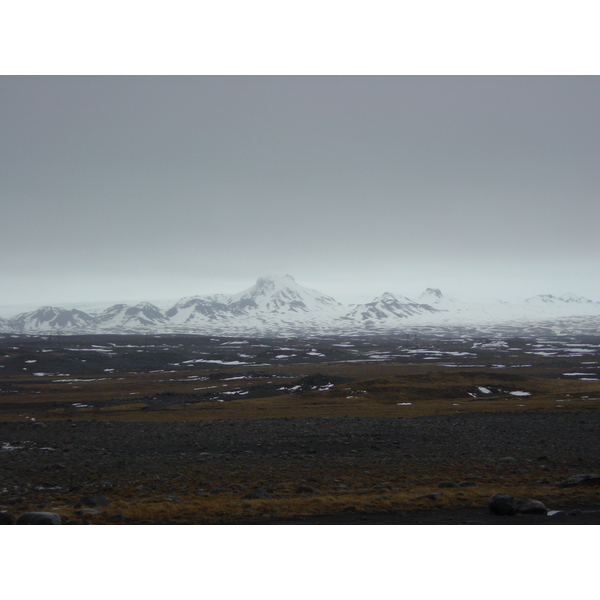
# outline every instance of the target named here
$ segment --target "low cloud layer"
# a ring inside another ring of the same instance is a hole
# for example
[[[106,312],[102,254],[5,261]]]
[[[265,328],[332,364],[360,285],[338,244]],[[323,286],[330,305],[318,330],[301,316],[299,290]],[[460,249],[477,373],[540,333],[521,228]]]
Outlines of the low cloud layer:
[[[89,301],[177,298],[184,295],[239,291],[264,274],[292,273],[298,282],[346,301],[362,301],[386,291],[411,294],[433,285],[454,295],[505,296],[574,292],[600,300],[598,253],[600,131],[597,106],[600,79],[594,77],[0,77],[0,188],[3,206],[0,246],[0,305],[74,304]]]

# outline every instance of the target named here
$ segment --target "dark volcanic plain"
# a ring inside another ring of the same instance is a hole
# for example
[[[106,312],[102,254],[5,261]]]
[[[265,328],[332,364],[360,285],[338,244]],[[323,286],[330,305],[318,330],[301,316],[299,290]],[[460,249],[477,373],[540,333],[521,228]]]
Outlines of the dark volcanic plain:
[[[21,336],[6,334],[0,338],[0,510],[15,516],[30,511],[57,512],[65,522],[100,524],[564,524],[600,523],[600,486],[559,487],[559,483],[575,474],[600,473],[600,386],[598,382],[600,337],[489,340],[475,336],[302,339],[279,340],[158,336]],[[492,515],[486,504],[498,492],[543,502],[551,514]]]

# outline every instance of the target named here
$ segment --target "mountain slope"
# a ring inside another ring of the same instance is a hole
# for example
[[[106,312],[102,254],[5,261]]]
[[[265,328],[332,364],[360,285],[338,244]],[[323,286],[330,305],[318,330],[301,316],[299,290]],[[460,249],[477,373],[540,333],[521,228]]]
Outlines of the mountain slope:
[[[386,321],[402,319],[409,317],[426,313],[434,313],[439,312],[434,308],[426,304],[421,304],[414,302],[408,298],[403,296],[396,296],[387,292],[372,302],[364,304],[358,305],[343,317],[345,320],[370,321]]]
[[[288,314],[329,313],[338,309],[342,305],[332,298],[312,289],[301,286],[289,275],[279,277],[262,277],[258,279],[255,285],[250,288],[232,296],[228,304],[229,311],[236,316],[267,313],[272,314]]]
[[[525,300],[526,303],[534,305],[547,305],[549,304],[557,306],[563,306],[566,304],[586,305],[591,304],[600,304],[587,298],[570,293],[557,296],[547,294],[545,295],[537,295]]]
[[[225,296],[219,295],[211,297],[204,297],[196,296],[183,298],[165,312],[165,317],[169,319],[171,323],[179,325],[190,325],[214,322],[218,320],[227,319],[229,313],[227,305],[229,298]]]
[[[418,301],[419,303],[437,307],[449,305],[456,303],[456,299],[443,295],[439,288],[428,288],[419,296]]]
[[[105,328],[146,328],[161,325],[168,325],[170,322],[154,304],[143,302],[133,306],[129,306],[125,304],[117,304],[108,308],[96,316],[99,325]]]
[[[82,311],[75,309],[68,310],[60,307],[50,307],[46,306],[27,313],[22,313],[10,319],[9,323],[12,328],[23,331],[28,330],[51,330],[60,329],[79,330],[94,329],[98,324],[97,319],[90,315]]]

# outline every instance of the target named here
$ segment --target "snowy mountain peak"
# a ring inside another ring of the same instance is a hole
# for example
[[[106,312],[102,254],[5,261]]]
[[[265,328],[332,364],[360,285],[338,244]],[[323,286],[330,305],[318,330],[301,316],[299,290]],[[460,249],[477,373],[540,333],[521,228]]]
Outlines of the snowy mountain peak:
[[[532,296],[524,301],[531,304],[552,304],[561,305],[566,303],[573,304],[594,304],[594,302],[587,298],[570,293],[566,293],[559,297],[549,294]]]
[[[281,276],[269,276],[259,277],[253,286],[231,297],[231,302],[235,302],[245,298],[250,298],[255,299],[261,296],[266,296],[279,295],[284,297],[289,296],[302,295],[302,291],[305,289],[298,285],[290,275],[285,275]]]
[[[419,297],[418,301],[421,303],[433,305],[438,305],[449,304],[457,301],[453,298],[443,295],[439,288],[427,288]]]
[[[96,322],[95,318],[85,312],[75,309],[68,310],[60,307],[44,306],[34,311],[17,315],[10,320],[11,327],[20,330],[49,330],[61,328],[72,329],[79,329],[94,326]]]
[[[344,317],[347,319],[356,319],[360,321],[374,323],[386,321],[392,321],[426,313],[437,313],[437,310],[426,304],[422,304],[416,303],[408,298],[403,296],[398,296],[387,292],[378,297],[372,302],[366,304],[358,305]]]
[[[571,293],[566,293],[559,297],[559,300],[569,303],[575,303],[582,304],[593,303],[593,301],[587,298]]]
[[[289,285],[297,285],[294,279],[291,275],[285,274],[287,275],[275,276],[267,276],[259,277],[256,282],[255,287],[261,289],[267,289],[271,290],[280,287],[285,287]]]
[[[548,303],[556,303],[560,299],[550,294],[544,294],[542,295],[537,295],[526,299],[525,302],[533,304]]]
[[[412,300],[405,296],[399,296],[389,292],[385,292],[385,293],[378,297],[374,299],[373,303],[382,303],[386,304],[393,303],[414,303]]]
[[[338,307],[340,303],[318,291],[301,286],[289,275],[271,277],[260,277],[254,286],[250,288],[232,296],[229,305],[230,310],[235,314],[248,314],[248,312],[260,312],[279,313],[321,311],[334,307]]]
[[[162,325],[168,323],[168,320],[156,306],[148,302],[141,302],[134,306],[130,306],[125,304],[117,304],[108,308],[101,313],[97,315],[97,320],[102,328],[110,328],[114,327],[131,328],[147,327],[155,325]]]

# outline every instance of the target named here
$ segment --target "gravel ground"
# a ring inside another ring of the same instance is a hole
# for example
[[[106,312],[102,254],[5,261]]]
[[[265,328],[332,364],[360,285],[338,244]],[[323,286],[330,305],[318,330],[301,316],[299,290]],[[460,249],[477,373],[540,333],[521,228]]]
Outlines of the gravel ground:
[[[572,473],[600,472],[600,414],[561,413],[472,413],[457,415],[403,419],[339,418],[235,421],[111,423],[93,421],[32,423],[0,423],[0,505],[36,508],[60,493],[109,493],[113,489],[134,488],[139,495],[196,493],[200,494],[237,493],[260,485],[274,494],[287,494],[291,485],[303,480],[322,490],[386,487],[386,481],[395,478],[392,486],[415,486],[447,480],[518,481],[528,484],[545,477],[552,486]],[[367,518],[367,522],[435,522],[443,517],[439,510],[437,518],[414,514]],[[442,522],[477,522],[488,517],[478,514],[446,517]],[[336,516],[325,522],[363,522],[363,517]],[[297,519],[298,523],[323,522],[323,518],[311,520]]]

